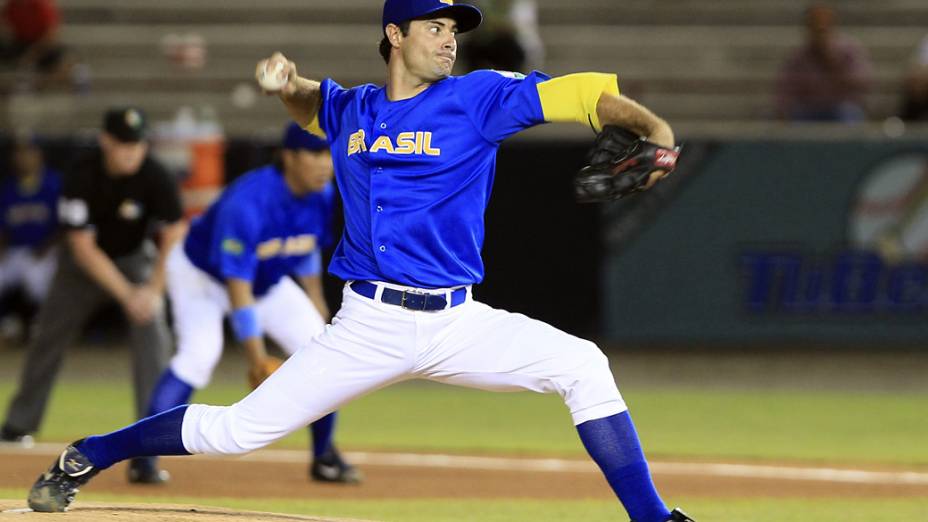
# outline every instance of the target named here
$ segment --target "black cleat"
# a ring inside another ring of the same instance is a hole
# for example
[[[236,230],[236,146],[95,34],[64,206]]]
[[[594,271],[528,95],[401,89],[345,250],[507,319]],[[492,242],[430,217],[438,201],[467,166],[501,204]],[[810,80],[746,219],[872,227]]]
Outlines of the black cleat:
[[[169,472],[158,467],[158,461],[156,457],[133,458],[130,462],[127,473],[128,482],[131,484],[152,485],[164,484],[170,480],[170,476]]]
[[[334,447],[321,456],[314,458],[310,468],[310,478],[315,481],[332,483],[351,484],[357,484],[363,481],[363,475],[357,468],[346,462]]]
[[[30,435],[4,426],[0,431],[0,446],[27,449],[34,447],[34,438]]]
[[[687,515],[678,508],[675,508],[671,513],[671,517],[667,522],[696,522],[692,518]]]
[[[79,487],[85,484],[100,471],[75,446],[82,441],[76,441],[67,447],[46,472],[39,476],[28,494],[28,506],[38,512],[65,512],[74,499]]]

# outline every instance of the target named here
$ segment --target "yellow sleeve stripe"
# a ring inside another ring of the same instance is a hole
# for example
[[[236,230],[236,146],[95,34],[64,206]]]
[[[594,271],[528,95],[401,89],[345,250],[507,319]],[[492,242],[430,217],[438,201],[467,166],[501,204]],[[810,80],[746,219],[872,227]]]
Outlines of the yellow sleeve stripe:
[[[309,124],[304,127],[304,130],[321,138],[327,140],[327,135],[321,128],[319,121],[319,115],[317,110],[317,112],[313,119]]]
[[[538,84],[537,87],[545,121],[552,122],[570,122],[574,121],[586,124],[592,124],[595,130],[599,131],[601,127],[596,110],[597,104],[603,92],[618,96],[619,90],[616,75],[599,73],[576,73],[552,79]]]

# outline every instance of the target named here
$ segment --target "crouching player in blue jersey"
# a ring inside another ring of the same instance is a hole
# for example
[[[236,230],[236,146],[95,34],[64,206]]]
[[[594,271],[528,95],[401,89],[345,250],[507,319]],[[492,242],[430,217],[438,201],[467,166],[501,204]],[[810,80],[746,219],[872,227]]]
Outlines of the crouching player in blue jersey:
[[[0,296],[13,288],[22,288],[27,299],[24,307],[29,308],[23,326],[24,332],[28,332],[31,326],[29,322],[47,294],[57,266],[58,225],[57,206],[61,190],[61,175],[45,165],[42,152],[34,136],[20,136],[13,144],[11,166],[12,175],[8,177],[0,175]],[[28,446],[32,440],[30,435],[3,430],[0,434],[0,443],[8,442]],[[4,317],[5,310],[0,309],[0,323],[9,318]]]
[[[494,309],[474,299],[470,287],[483,279],[484,212],[489,198],[499,143],[518,131],[544,122],[577,121],[598,128],[606,123],[628,128],[664,147],[674,147],[674,136],[668,124],[619,92],[615,75],[586,73],[552,79],[538,72],[525,76],[481,70],[461,77],[450,76],[456,57],[456,34],[478,27],[482,17],[476,8],[446,0],[385,0],[381,52],[387,63],[386,87],[366,85],[346,90],[329,78],[321,83],[298,76],[295,65],[279,53],[257,64],[256,77],[279,72],[288,79],[277,93],[294,119],[329,142],[344,208],[345,230],[328,270],[346,281],[342,306],[330,327],[294,355],[256,391],[231,407],[181,406],[108,435],[90,437],[71,444],[33,486],[29,499],[35,509],[60,510],[67,506],[75,489],[100,470],[134,455],[206,453],[234,455],[263,447],[355,398],[392,383],[412,379],[424,379],[496,391],[528,390],[560,394],[569,410],[582,441],[634,522],[691,521],[681,510],[669,510],[656,491],[633,424],[606,359],[597,346],[522,315]],[[650,185],[665,173],[654,171]]]
[[[228,316],[237,340],[244,346],[254,380],[260,380],[262,364],[267,357],[263,336],[265,332],[291,355],[322,331],[330,319],[321,284],[321,248],[330,242],[331,216],[335,194],[331,182],[333,173],[331,158],[326,142],[291,123],[285,131],[279,165],[268,165],[246,173],[234,182],[202,216],[194,220],[184,242],[171,252],[167,266],[168,293],[171,299],[178,350],[153,392],[148,415],[154,415],[187,403],[194,389],[206,386],[223,350],[223,316]],[[337,413],[331,412],[310,425],[313,455],[309,477],[322,482],[357,483],[362,479],[359,470],[345,462],[331,441]]]

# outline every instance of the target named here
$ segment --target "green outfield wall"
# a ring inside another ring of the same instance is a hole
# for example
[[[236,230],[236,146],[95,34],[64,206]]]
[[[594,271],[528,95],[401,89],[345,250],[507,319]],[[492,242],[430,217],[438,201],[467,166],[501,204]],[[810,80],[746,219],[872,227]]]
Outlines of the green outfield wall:
[[[759,142],[699,144],[700,162],[678,172],[678,178],[658,204],[648,201],[617,203],[605,211],[603,229],[604,239],[602,329],[605,336],[615,341],[641,343],[705,343],[798,342],[877,345],[920,344],[928,338],[928,143],[912,141],[828,142]]]

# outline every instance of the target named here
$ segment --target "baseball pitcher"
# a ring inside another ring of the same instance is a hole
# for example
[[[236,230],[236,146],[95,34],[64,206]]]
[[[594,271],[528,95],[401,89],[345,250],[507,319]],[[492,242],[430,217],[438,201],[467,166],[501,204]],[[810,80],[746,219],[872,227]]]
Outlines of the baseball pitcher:
[[[459,77],[451,75],[457,52],[456,34],[477,28],[482,19],[478,9],[448,0],[385,0],[381,52],[387,64],[387,85],[344,88],[331,79],[318,82],[299,76],[295,65],[279,53],[256,64],[259,84],[278,95],[295,121],[328,140],[344,205],[345,230],[328,270],[346,281],[341,308],[328,328],[295,354],[253,393],[232,407],[181,406],[116,433],[75,441],[34,485],[29,497],[32,508],[50,511],[65,509],[76,488],[115,462],[137,454],[242,453],[263,447],[355,398],[395,382],[424,379],[489,390],[556,393],[563,398],[585,446],[634,522],[691,521],[682,511],[668,509],[656,491],[633,424],[604,354],[593,344],[526,316],[492,308],[476,300],[471,287],[483,279],[484,212],[489,198],[499,143],[523,129],[547,122],[576,121],[599,129],[610,124],[643,136],[616,153],[606,153],[616,139],[602,139],[590,167],[578,175],[578,193],[586,200],[622,197],[649,187],[673,168],[676,157],[673,132],[667,123],[618,92],[616,75],[590,73],[551,78],[537,71],[527,76],[483,70]]]

